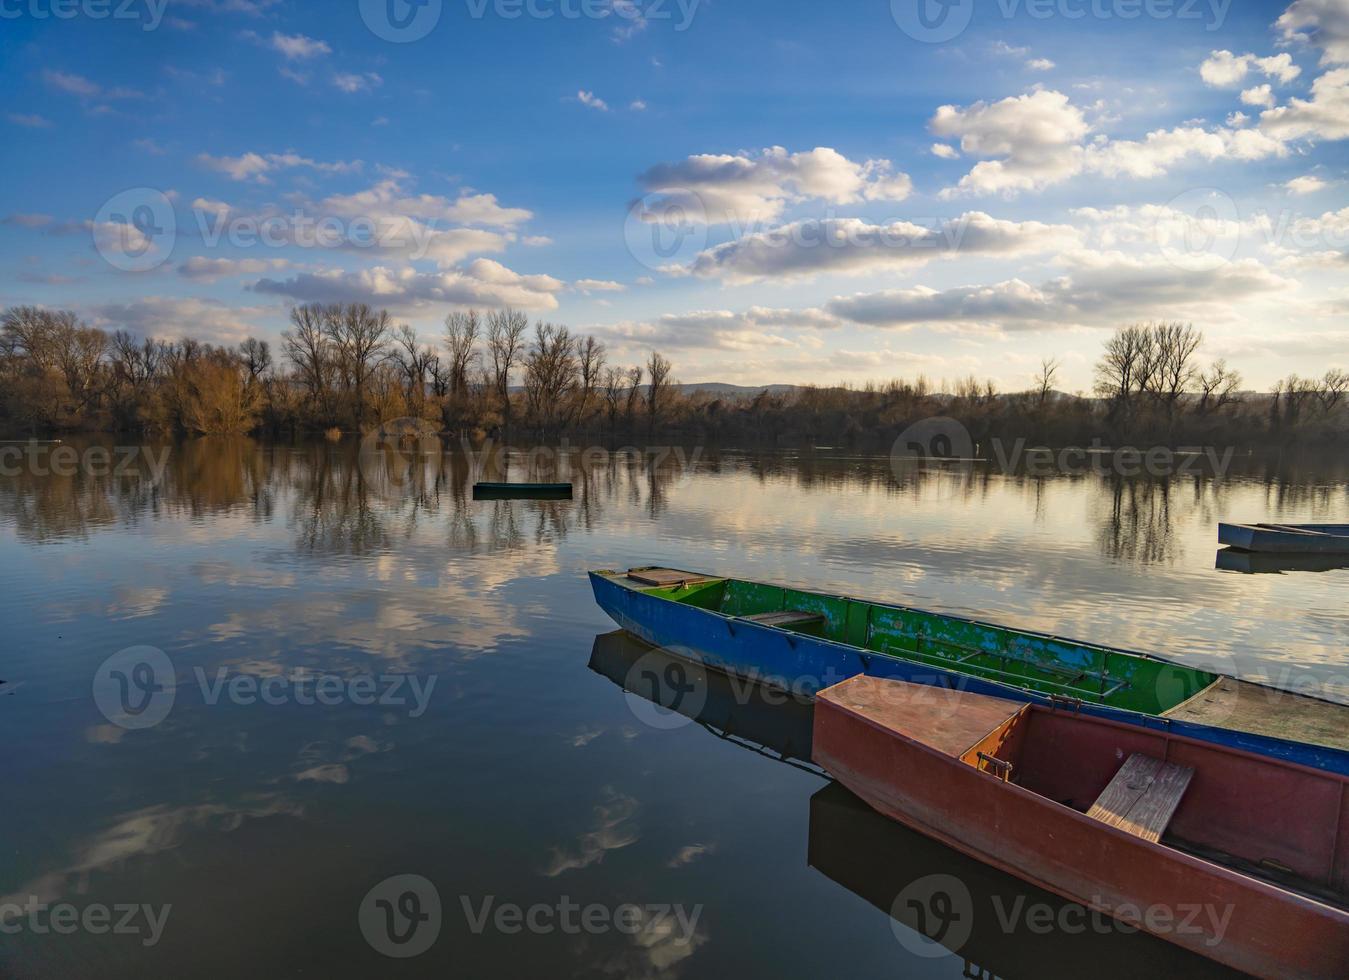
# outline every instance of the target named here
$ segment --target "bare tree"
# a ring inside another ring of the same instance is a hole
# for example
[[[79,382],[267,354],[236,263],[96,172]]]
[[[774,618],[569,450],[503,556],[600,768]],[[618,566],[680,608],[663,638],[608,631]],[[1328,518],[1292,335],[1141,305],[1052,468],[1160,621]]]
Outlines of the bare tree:
[[[1349,373],[1338,369],[1331,369],[1326,372],[1318,387],[1317,395],[1323,414],[1330,415],[1344,399],[1349,388]]]
[[[358,430],[363,428],[367,389],[373,373],[388,355],[391,326],[391,317],[385,309],[377,312],[362,302],[329,307],[324,311],[323,324],[324,332],[335,353],[339,373],[352,393],[354,421]]]
[[[644,369],[640,366],[635,366],[627,369],[626,373],[627,389],[625,404],[625,416],[628,424],[631,428],[635,420],[636,408],[644,375]]]
[[[670,385],[671,362],[654,349],[648,358],[646,368],[649,381],[647,393],[648,422],[652,429],[656,426],[661,413],[665,408]]]
[[[324,308],[316,303],[293,308],[290,313],[292,329],[282,333],[282,348],[286,356],[294,366],[308,394],[312,410],[323,416],[328,416],[328,384],[330,372],[330,345],[324,331]]]
[[[409,414],[420,417],[424,414],[426,398],[426,383],[432,360],[437,358],[432,350],[421,343],[415,329],[404,323],[399,328],[394,337],[396,347],[395,358],[404,386],[404,397]]]
[[[246,369],[232,352],[221,350],[209,352],[193,362],[185,377],[187,386],[183,423],[189,430],[205,434],[235,434],[248,432],[256,427],[262,404],[262,388],[248,379]]]
[[[1183,394],[1192,387],[1198,376],[1198,369],[1194,362],[1194,356],[1202,341],[1202,334],[1191,325],[1177,322],[1152,324],[1149,329],[1150,371],[1145,380],[1145,389],[1165,408],[1168,419],[1173,418],[1176,405]]]
[[[249,338],[240,344],[239,352],[250,383],[256,383],[272,367],[272,355],[269,343],[253,338]]]
[[[623,401],[623,394],[626,384],[627,373],[621,368],[615,366],[607,369],[604,374],[602,386],[602,396],[607,409],[610,429],[616,428],[617,420]]]
[[[534,338],[524,357],[524,380],[527,410],[531,419],[545,432],[551,431],[568,416],[567,403],[576,387],[578,370],[575,340],[567,328],[539,321],[536,325]]]
[[[1224,359],[1218,359],[1208,369],[1197,374],[1197,383],[1200,390],[1200,399],[1197,411],[1201,416],[1220,410],[1226,405],[1236,400],[1236,395],[1241,383],[1240,373],[1230,369]]]
[[[1271,414],[1276,425],[1293,426],[1300,422],[1306,402],[1316,397],[1317,384],[1314,380],[1301,378],[1297,374],[1292,374],[1275,385]],[[1280,397],[1283,404],[1282,417],[1279,411]]]
[[[1132,410],[1135,395],[1149,384],[1155,360],[1152,353],[1152,344],[1148,325],[1136,324],[1118,329],[1107,342],[1104,354],[1096,367],[1095,391],[1109,403],[1108,416],[1111,421],[1125,420]]]
[[[504,426],[509,427],[511,413],[510,392],[509,388],[511,372],[522,356],[525,345],[524,335],[528,325],[528,318],[522,313],[508,308],[488,314],[488,346],[497,397],[500,401]]]
[[[448,353],[451,394],[462,397],[467,392],[471,370],[479,356],[477,347],[480,331],[480,318],[476,309],[465,312],[452,312],[445,318],[445,343]]]
[[[1047,357],[1042,359],[1040,368],[1035,377],[1033,391],[1035,395],[1037,407],[1043,409],[1054,391],[1057,381],[1060,363],[1056,358]]]
[[[599,389],[606,362],[606,353],[604,345],[591,336],[586,336],[577,346],[577,357],[579,368],[578,404],[576,410],[576,420],[584,426],[588,405]]]

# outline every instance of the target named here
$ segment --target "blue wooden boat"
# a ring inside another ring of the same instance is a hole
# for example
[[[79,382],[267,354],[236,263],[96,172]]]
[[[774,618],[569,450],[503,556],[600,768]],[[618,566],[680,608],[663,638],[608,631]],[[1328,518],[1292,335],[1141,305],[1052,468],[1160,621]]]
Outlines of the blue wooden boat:
[[[1218,543],[1245,551],[1276,554],[1349,555],[1349,524],[1316,524],[1288,525],[1267,523],[1251,524],[1235,524],[1219,523]]]
[[[805,700],[848,677],[864,674],[1038,704],[1069,706],[1085,714],[1263,754],[1321,770],[1349,774],[1349,706],[1200,670],[1164,658],[899,606],[673,569],[644,568],[589,573],[596,601],[618,625],[651,644],[703,665],[777,687]]]

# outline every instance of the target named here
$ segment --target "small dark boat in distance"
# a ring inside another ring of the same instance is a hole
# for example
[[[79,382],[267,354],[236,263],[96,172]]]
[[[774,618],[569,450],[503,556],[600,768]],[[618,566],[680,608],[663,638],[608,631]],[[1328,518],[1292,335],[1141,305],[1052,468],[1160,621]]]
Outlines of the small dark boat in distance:
[[[1122,724],[1067,709],[860,675],[820,692],[815,703],[813,760],[880,813],[1036,885],[1239,970],[1269,978],[1339,978],[1349,964],[1349,847],[1345,847],[1349,777],[1169,733]]]
[[[1288,525],[1267,523],[1249,524],[1233,524],[1219,523],[1218,538],[1220,544],[1250,552],[1281,554],[1349,554],[1349,524],[1318,524]]]
[[[474,485],[473,496],[475,500],[539,499],[547,500],[573,499],[573,483],[517,483],[479,482]]]

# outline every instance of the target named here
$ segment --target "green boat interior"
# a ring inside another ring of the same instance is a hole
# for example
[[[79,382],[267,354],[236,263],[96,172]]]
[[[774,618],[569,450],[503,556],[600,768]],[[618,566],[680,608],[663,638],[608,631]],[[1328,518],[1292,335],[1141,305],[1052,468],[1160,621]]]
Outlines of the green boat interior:
[[[1219,680],[1220,675],[1093,645],[901,607],[735,579],[710,577],[667,569],[635,569],[625,574],[626,584],[662,598],[779,629],[812,636],[1045,693],[1154,714],[1180,706]]]
[[[1276,689],[1126,651],[903,607],[667,568],[646,568],[604,573],[625,587],[732,618],[829,640],[1031,690],[1191,722],[1349,750],[1349,705]]]

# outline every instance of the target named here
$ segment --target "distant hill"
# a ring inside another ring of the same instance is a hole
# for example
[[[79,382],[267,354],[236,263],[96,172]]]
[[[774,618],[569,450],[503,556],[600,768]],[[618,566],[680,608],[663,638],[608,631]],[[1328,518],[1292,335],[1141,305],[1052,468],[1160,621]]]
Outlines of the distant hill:
[[[723,398],[739,400],[750,400],[766,392],[776,395],[789,393],[796,390],[799,386],[788,384],[774,384],[759,386],[744,386],[726,383],[704,382],[705,383],[681,384],[673,386],[680,392],[686,395],[701,393]]]

